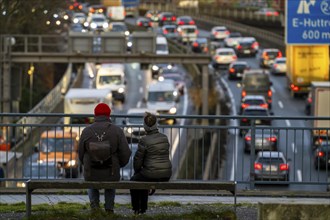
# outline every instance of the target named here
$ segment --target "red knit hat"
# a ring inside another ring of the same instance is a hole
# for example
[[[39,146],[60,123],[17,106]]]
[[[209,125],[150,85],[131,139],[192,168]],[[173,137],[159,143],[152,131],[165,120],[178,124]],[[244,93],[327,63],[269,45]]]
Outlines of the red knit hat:
[[[107,104],[103,103],[99,103],[94,109],[94,115],[97,116],[103,116],[101,115],[105,116],[110,117],[111,110],[109,106]]]

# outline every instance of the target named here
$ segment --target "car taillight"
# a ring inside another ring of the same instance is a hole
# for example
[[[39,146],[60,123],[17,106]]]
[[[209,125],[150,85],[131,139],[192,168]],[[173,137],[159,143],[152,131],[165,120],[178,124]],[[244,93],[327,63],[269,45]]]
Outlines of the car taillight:
[[[251,141],[252,137],[251,139],[251,136],[246,136],[245,139],[245,141]]]
[[[268,60],[269,58],[267,54],[266,53],[262,53],[264,54],[262,55],[265,60]]]
[[[275,137],[270,137],[266,139],[269,141],[274,142],[278,141],[277,140],[277,138]]]
[[[317,154],[318,157],[324,157],[325,155],[325,153],[321,151],[320,150]]]
[[[152,22],[149,22],[149,26],[152,27]]]
[[[279,51],[278,50],[277,58],[281,58],[282,57],[282,53]]]
[[[257,170],[261,170],[262,168],[262,164],[260,163],[254,163],[254,169]]]
[[[183,21],[179,21],[178,24],[179,25],[184,25],[184,22]]]
[[[164,18],[163,16],[162,21],[166,21],[167,20],[165,16]]]
[[[259,48],[259,46],[258,42],[254,42],[251,47],[255,49]]]
[[[271,12],[266,12],[266,16],[270,16],[274,13]]]
[[[163,30],[163,34],[168,34],[168,32],[165,28],[165,30]]]
[[[279,11],[278,13],[277,11],[272,14],[275,16],[279,16]]]
[[[244,109],[246,108],[251,105],[243,103],[241,106],[243,110]]]
[[[312,98],[308,98],[307,101],[308,103],[312,103]]]
[[[241,45],[237,45],[236,47],[238,50],[242,49],[242,46]]]
[[[195,30],[195,34],[198,35],[199,33],[199,31],[197,30]]]
[[[237,56],[235,55],[231,57],[233,58],[232,59],[236,60],[237,58]]]
[[[268,108],[268,104],[266,103],[264,103],[259,105],[263,108]]]
[[[176,21],[176,17],[174,16],[173,15],[171,19],[173,20],[171,21]]]
[[[280,164],[279,167],[281,171],[284,171],[289,169],[289,165],[287,164]]]
[[[198,47],[199,44],[196,42],[194,42],[192,46],[194,47]]]
[[[269,89],[267,95],[268,93],[268,97],[271,97],[272,95],[272,91],[270,90]]]
[[[189,21],[190,26],[191,25],[194,25],[196,23],[193,21]]]
[[[138,26],[142,26],[142,22],[138,22]]]
[[[245,97],[247,94],[245,90],[243,90],[241,94],[242,97]]]
[[[301,89],[299,87],[294,85],[295,84],[291,84],[290,86],[291,90],[295,91],[299,91]]]
[[[243,122],[247,122],[249,120],[247,118],[243,118],[242,121]]]
[[[234,68],[230,68],[229,71],[230,73],[234,73],[235,71],[235,69]]]
[[[274,64],[273,67],[276,68],[278,67],[278,64]]]
[[[215,60],[217,60],[221,57],[217,55],[213,58],[215,58]]]
[[[228,35],[231,33],[229,31],[225,31],[225,34]]]

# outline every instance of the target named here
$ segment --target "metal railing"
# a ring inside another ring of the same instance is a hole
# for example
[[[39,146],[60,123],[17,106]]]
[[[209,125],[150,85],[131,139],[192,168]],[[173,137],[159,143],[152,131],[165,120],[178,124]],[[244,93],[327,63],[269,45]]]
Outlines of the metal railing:
[[[330,126],[325,128],[312,128],[313,120],[330,120],[328,117],[319,118],[311,117],[299,117],[217,116],[210,115],[206,116],[197,115],[185,116],[180,115],[174,116],[161,115],[158,117],[169,120],[175,118],[177,123],[173,125],[159,124],[160,131],[167,135],[171,144],[171,157],[173,165],[173,179],[202,180],[237,181],[239,189],[252,189],[259,188],[259,184],[272,186],[278,189],[292,191],[298,190],[305,191],[326,191],[330,180],[330,150]],[[51,148],[52,139],[49,130],[55,130],[59,133],[69,132],[70,136],[74,138],[74,133],[80,133],[86,124],[75,125],[30,123],[32,124],[0,124],[0,127],[4,127],[9,130],[27,128],[33,130],[29,136],[22,136],[25,144],[18,147],[12,142],[10,151],[1,151],[1,166],[6,174],[4,178],[0,179],[8,187],[16,187],[21,181],[33,178],[37,179],[42,178],[82,178],[82,172],[75,176],[70,167],[54,172],[54,169],[61,168],[59,165],[68,163],[63,156],[58,156],[56,164],[50,155],[45,158],[45,149]],[[143,130],[142,125],[128,126],[135,127],[136,133],[129,133],[126,125],[121,122],[129,117],[140,117],[142,116],[112,115],[112,122],[123,128],[134,155],[139,137],[139,131]],[[269,150],[282,152],[287,162],[282,161],[280,166],[263,164],[265,168],[260,170],[257,159],[257,152],[266,154]],[[54,117],[60,121],[64,117],[93,117],[93,115],[38,114],[0,114],[0,116],[11,117]],[[124,179],[128,179],[132,174],[132,164],[121,170]],[[272,121],[273,126],[258,125],[259,120],[267,119]],[[286,120],[290,120],[294,124],[298,124],[301,126],[284,126]],[[209,126],[201,125],[203,120],[208,120]],[[71,147],[71,160],[74,160],[74,151]],[[48,166],[42,171],[41,161]],[[249,120],[250,124],[240,124],[244,120]],[[44,131],[48,131],[42,141],[41,136]],[[42,143],[47,143],[46,148],[42,148]],[[61,144],[61,139],[56,140]],[[73,138],[72,143],[77,140]],[[37,171],[33,174],[35,167]],[[32,167],[33,162],[36,166]]]

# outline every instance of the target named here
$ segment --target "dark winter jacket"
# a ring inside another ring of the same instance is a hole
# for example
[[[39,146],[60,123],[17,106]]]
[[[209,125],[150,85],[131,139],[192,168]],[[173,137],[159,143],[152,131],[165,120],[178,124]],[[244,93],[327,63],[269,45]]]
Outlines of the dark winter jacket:
[[[128,162],[130,158],[131,152],[129,147],[125,136],[121,128],[111,123],[110,118],[103,116],[97,116],[94,123],[85,128],[82,132],[79,142],[79,158],[80,162],[84,165],[84,177],[86,181],[120,181],[120,168],[125,166]],[[100,169],[91,167],[90,162],[89,152],[87,151],[89,142],[97,142],[98,139],[90,128],[91,126],[96,133],[101,134],[106,130],[106,134],[102,140],[110,140],[110,144],[112,148],[112,169],[108,168],[104,168]]]
[[[137,151],[134,157],[134,169],[135,173],[140,173],[144,176],[151,179],[170,178],[172,174],[172,167],[171,162],[169,158],[170,154],[170,145],[167,136],[159,132],[158,129],[153,129],[155,130],[147,131],[147,135],[141,138],[139,142]]]

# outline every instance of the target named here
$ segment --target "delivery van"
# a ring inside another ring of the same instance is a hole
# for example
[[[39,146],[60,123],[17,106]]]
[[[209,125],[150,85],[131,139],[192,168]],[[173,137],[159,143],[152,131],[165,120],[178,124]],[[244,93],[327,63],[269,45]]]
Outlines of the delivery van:
[[[156,39],[156,54],[166,55],[169,54],[168,43],[166,38],[162,36],[157,36]]]
[[[124,6],[111,6],[107,8],[107,17],[112,21],[124,21],[126,16],[126,14]]]
[[[126,84],[125,72],[125,68],[124,64],[120,64],[104,63],[106,64],[101,64],[101,65],[97,73],[95,84],[96,88],[99,89],[110,89],[112,93],[112,97],[114,100],[118,100],[122,102],[123,103],[125,102]]]

